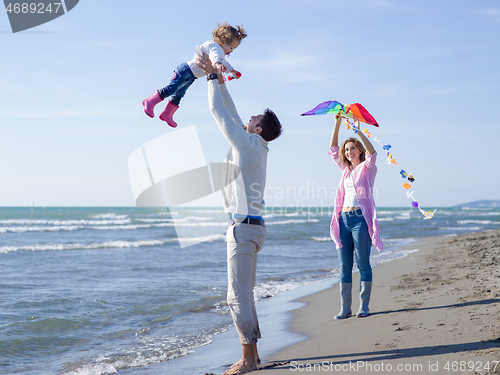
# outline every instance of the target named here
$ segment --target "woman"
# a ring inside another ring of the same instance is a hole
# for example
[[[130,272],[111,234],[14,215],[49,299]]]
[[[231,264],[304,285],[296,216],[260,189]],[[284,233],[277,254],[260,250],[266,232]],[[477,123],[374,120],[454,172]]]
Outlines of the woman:
[[[377,171],[376,162],[376,152],[372,145],[361,131],[356,132],[361,141],[355,138],[348,138],[339,149],[338,142],[338,135],[341,123],[341,117],[339,112],[336,116],[336,122],[331,140],[329,153],[342,171],[342,177],[337,190],[334,213],[331,224],[331,236],[337,247],[340,266],[340,281],[341,309],[334,319],[343,319],[351,316],[352,286],[352,271],[354,254],[360,274],[360,307],[356,315],[358,317],[365,317],[369,315],[369,306],[372,284],[372,271],[369,259],[372,244],[380,251],[384,248],[379,235],[379,228],[373,196],[373,186]],[[355,128],[359,131],[359,122],[354,119]]]

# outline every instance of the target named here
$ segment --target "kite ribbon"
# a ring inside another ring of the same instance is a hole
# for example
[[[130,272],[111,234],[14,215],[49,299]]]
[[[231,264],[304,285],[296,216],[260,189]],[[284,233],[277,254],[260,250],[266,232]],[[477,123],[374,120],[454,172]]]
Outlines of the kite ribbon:
[[[413,196],[413,191],[410,192],[411,185],[407,182],[403,183],[403,188],[407,190],[407,197],[412,199],[412,207],[417,208],[423,215],[425,220],[432,219],[436,211],[436,209],[433,211],[425,211],[421,209],[417,201]],[[387,151],[387,155],[388,159],[387,162],[390,166],[390,164],[398,165],[391,152],[389,152],[392,146],[390,145],[383,145],[380,140],[377,136],[372,134],[365,128],[362,132],[377,143],[381,145],[384,150]],[[413,183],[415,180],[414,176],[410,173],[408,173],[403,169],[400,168],[400,173],[403,178]],[[356,135],[358,128],[350,123],[348,119],[344,117],[344,121],[348,129],[352,128]]]

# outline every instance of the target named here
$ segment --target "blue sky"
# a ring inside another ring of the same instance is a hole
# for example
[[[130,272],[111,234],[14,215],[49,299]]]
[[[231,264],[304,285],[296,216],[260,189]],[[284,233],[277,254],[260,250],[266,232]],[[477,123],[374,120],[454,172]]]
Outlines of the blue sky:
[[[498,191],[497,143],[500,133],[496,110],[500,96],[500,2],[487,0],[361,1],[276,0],[226,3],[200,1],[172,2],[163,0],[125,1],[82,0],[72,11],[50,23],[13,35],[5,12],[0,12],[0,206],[65,206],[134,206],[127,165],[129,155],[144,143],[175,130],[143,113],[141,101],[168,82],[176,65],[192,58],[195,46],[209,39],[218,21],[244,25],[249,35],[228,59],[243,75],[240,80],[227,83],[243,121],[269,107],[277,113],[285,127],[283,136],[270,144],[268,164],[268,205],[333,205],[333,199],[322,193],[334,191],[341,174],[327,153],[334,120],[333,116],[302,117],[298,115],[327,100],[363,104],[381,124],[379,129],[367,126],[385,144],[391,144],[394,156],[401,167],[415,175],[414,196],[424,208],[447,206],[480,199],[500,199]],[[208,110],[206,80],[197,80],[189,90],[174,118],[181,127],[196,126],[207,162],[221,162],[229,148]],[[378,206],[410,206],[398,168],[386,164],[385,152],[376,144],[379,155],[375,195]],[[341,140],[353,134],[342,127]],[[182,159],[165,161],[182,164]]]

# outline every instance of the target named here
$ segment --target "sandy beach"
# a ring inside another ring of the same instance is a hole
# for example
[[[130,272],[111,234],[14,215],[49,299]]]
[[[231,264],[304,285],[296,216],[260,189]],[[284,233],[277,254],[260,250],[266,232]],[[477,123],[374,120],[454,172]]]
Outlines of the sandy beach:
[[[500,242],[500,230],[449,237],[426,238],[410,247],[417,250],[404,258],[385,263],[374,268],[373,291],[370,306],[371,315],[366,318],[352,317],[341,321],[332,319],[339,310],[339,285],[301,299],[307,305],[291,312],[293,316],[289,329],[310,338],[299,343],[292,345],[264,360],[257,374],[283,374],[320,372],[346,374],[500,374]],[[353,312],[357,311],[359,301],[357,295],[360,276],[356,272],[353,282]]]

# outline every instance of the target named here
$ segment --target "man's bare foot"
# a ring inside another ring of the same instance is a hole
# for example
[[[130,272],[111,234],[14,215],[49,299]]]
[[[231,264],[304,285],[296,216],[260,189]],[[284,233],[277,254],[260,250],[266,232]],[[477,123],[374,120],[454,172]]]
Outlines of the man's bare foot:
[[[247,362],[243,359],[240,359],[240,360],[231,366],[227,371],[222,374],[225,375],[231,375],[244,374],[253,371],[257,369],[257,367],[255,363],[251,364]]]

